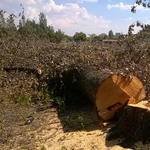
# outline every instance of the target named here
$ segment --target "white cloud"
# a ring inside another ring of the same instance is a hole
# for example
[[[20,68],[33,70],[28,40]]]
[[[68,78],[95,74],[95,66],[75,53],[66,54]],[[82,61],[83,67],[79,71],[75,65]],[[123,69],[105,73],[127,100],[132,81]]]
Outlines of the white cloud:
[[[78,0],[77,3],[90,2],[98,2],[98,0]]]
[[[108,9],[117,8],[121,9],[122,10],[131,10],[131,8],[133,5],[129,5],[126,5],[121,2],[119,4],[115,4],[115,5],[108,4],[107,7]],[[135,6],[137,6],[136,10],[149,10],[147,9],[140,5],[140,6],[135,4],[134,5]]]
[[[73,35],[76,33],[74,32],[79,32],[81,31],[87,34],[89,33],[90,34],[95,33],[99,34],[102,32],[108,32],[111,21],[105,19],[101,16],[98,17],[90,14],[84,7],[80,7],[78,4],[72,3],[61,4],[59,5],[55,4],[54,0],[48,0],[45,4],[44,0],[25,0],[27,1],[20,0],[20,2],[18,5],[18,1],[17,3],[13,2],[14,7],[16,7],[16,9],[15,11],[19,12],[18,10],[19,6],[17,6],[21,3],[25,9],[25,16],[27,16],[29,20],[34,20],[38,23],[39,13],[42,12],[46,15],[47,19],[49,25],[53,25],[55,30],[60,29],[69,35]],[[9,11],[14,12],[11,6],[10,0],[5,0],[5,2],[3,2],[4,9],[5,9],[5,5],[10,6],[8,9]],[[21,12],[21,7],[20,10]],[[91,1],[93,0],[89,0]]]
[[[39,13],[40,13],[38,9],[31,7],[27,7],[26,13],[26,17],[27,16],[29,20],[33,20],[37,21],[39,18]]]
[[[146,23],[146,24],[150,24],[150,20],[149,19]]]
[[[124,5],[121,1],[121,3],[113,5],[109,4],[107,6],[108,9],[117,8],[121,8],[119,9],[126,10],[131,9],[131,5]]]
[[[126,21],[130,21],[134,19],[130,17],[129,17],[121,20]]]
[[[52,21],[52,23],[56,28],[60,28],[65,31],[67,31],[67,29],[70,33],[68,34],[74,34],[74,32],[78,32],[82,31],[88,33],[94,33],[103,30],[107,29],[109,26],[110,21],[106,20],[102,17],[97,17],[88,13],[86,9],[82,7],[82,8],[77,4],[69,3],[64,5],[60,5],[52,4],[48,3],[47,5],[43,6],[43,9],[47,11],[46,12],[49,21]]]

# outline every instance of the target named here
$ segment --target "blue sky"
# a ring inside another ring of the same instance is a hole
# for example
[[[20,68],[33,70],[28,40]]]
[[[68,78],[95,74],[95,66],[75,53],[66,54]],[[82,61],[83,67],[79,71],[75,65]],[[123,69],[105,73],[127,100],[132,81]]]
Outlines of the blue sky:
[[[136,13],[131,13],[130,8],[135,2],[135,0],[24,0],[7,0],[3,1],[1,0],[0,5],[0,9],[5,10],[8,14],[13,13],[17,14],[17,13],[21,12],[20,4],[22,4],[25,9],[25,14],[28,19],[38,21],[38,16],[41,11],[46,15],[49,25],[53,25],[55,30],[60,29],[69,35],[73,35],[77,32],[83,32],[87,34],[99,34],[104,33],[108,34],[111,29],[114,33],[118,32],[127,33],[128,29],[128,26],[138,20],[145,24],[150,24],[150,9],[146,9],[139,5]],[[139,29],[140,28],[135,28],[135,34]]]

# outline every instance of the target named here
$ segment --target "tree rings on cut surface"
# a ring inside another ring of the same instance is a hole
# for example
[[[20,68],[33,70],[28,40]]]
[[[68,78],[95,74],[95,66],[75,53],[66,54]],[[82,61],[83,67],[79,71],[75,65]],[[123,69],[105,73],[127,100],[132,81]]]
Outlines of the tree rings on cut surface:
[[[97,108],[98,114],[101,118],[105,120],[109,120],[113,118],[114,116],[115,111],[122,106],[128,101],[129,104],[135,104],[143,100],[146,96],[145,88],[144,87],[140,80],[135,76],[124,77],[124,76],[116,74],[114,74],[105,79],[99,86],[97,89],[96,95],[95,98],[95,103]]]

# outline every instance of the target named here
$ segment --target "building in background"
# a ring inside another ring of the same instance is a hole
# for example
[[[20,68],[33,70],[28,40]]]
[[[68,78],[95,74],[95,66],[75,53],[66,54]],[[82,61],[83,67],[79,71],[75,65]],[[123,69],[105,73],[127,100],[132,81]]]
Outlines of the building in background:
[[[115,37],[118,38],[121,34],[122,33],[115,33]]]

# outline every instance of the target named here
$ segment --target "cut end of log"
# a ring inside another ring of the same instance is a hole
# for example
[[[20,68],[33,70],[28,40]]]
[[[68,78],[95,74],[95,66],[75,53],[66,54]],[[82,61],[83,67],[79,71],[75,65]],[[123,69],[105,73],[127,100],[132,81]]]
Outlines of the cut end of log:
[[[113,118],[114,116],[115,111],[122,106],[128,101],[128,104],[135,104],[141,101],[146,97],[146,93],[143,85],[139,79],[135,76],[130,77],[125,77],[121,75],[114,74],[105,79],[99,86],[96,93],[95,99],[95,103],[97,108],[98,114],[103,120],[109,120]]]

